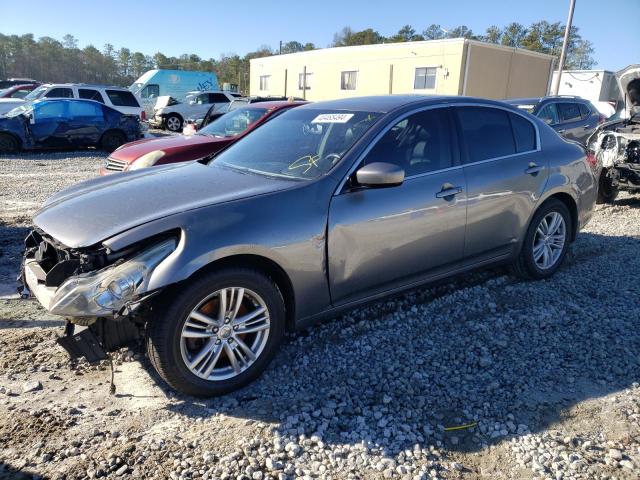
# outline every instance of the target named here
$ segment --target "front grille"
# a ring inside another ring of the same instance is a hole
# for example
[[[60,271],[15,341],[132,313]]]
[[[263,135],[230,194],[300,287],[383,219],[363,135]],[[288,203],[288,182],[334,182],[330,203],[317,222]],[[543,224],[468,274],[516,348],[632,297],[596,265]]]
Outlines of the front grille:
[[[106,159],[105,166],[105,170],[116,172],[119,172],[124,171],[128,164],[126,161],[117,160],[110,157]]]

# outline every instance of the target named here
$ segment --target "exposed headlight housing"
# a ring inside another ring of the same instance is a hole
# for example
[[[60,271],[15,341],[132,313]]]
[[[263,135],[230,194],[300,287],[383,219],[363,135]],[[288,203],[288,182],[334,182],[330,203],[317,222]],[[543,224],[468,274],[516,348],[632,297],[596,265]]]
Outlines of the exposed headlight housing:
[[[56,291],[50,303],[50,311],[55,314],[65,316],[113,316],[117,314],[129,303],[146,293],[151,274],[156,267],[176,249],[176,239],[167,239],[142,251],[130,259],[119,264],[108,267],[96,272],[87,273],[68,278]]]
[[[150,167],[155,165],[157,161],[165,155],[165,152],[161,150],[156,150],[143,155],[130,164],[128,170],[135,170]]]

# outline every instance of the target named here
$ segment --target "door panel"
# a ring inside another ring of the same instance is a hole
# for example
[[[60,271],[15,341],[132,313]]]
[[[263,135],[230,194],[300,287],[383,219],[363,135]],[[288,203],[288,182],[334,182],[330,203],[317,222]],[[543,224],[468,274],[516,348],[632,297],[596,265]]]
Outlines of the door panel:
[[[462,258],[465,234],[466,206],[464,175],[461,166],[448,171],[411,178],[398,187],[364,189],[335,196],[330,205],[328,241],[329,275],[333,304],[338,304],[377,293],[410,282],[412,277],[442,266],[458,261]],[[463,191],[454,197],[440,198],[436,197],[446,184],[462,187]]]
[[[548,163],[538,148],[539,141],[534,125],[522,115],[491,107],[457,108],[457,114],[464,147],[464,172],[467,184],[467,222],[464,255],[467,259],[478,257],[492,258],[510,252],[523,234],[526,223],[545,186],[548,175]]]
[[[466,212],[464,172],[460,166],[453,166],[457,162],[458,152],[452,136],[453,125],[448,108],[435,108],[417,112],[397,120],[372,147],[360,166],[377,162],[385,162],[400,166],[405,172],[405,182],[399,186],[388,188],[358,188],[356,176],[351,178],[350,189],[335,197],[330,205],[328,242],[329,274],[333,303],[345,302],[411,283],[429,271],[461,260],[464,246]],[[449,196],[443,196],[443,191],[449,192]]]

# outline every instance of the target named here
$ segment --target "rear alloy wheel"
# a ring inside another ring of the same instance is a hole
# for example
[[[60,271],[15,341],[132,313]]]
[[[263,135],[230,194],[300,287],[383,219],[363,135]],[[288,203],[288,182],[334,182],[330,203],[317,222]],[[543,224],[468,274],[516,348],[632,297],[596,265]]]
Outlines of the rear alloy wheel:
[[[148,352],[153,365],[165,381],[175,389],[188,394],[200,396],[214,396],[227,393],[248,384],[264,370],[275,353],[284,334],[284,302],[278,288],[270,279],[259,272],[249,269],[228,269],[205,275],[153,308],[156,312],[149,322]]]
[[[112,152],[118,148],[125,143],[126,143],[126,139],[124,135],[118,132],[112,131],[107,131],[103,136],[101,140],[101,149],[107,152]]]
[[[531,279],[541,279],[550,277],[560,266],[566,254],[572,235],[572,226],[570,213],[564,203],[555,199],[550,199],[543,204],[535,214],[530,224],[520,253],[512,267],[513,273],[521,277]]]
[[[0,152],[7,152],[11,153],[19,150],[19,144],[18,140],[14,137],[10,135],[6,134],[0,134]]]
[[[175,114],[171,114],[166,118],[165,123],[165,125],[168,130],[172,132],[177,132],[181,131],[183,122],[180,116],[179,116]]]

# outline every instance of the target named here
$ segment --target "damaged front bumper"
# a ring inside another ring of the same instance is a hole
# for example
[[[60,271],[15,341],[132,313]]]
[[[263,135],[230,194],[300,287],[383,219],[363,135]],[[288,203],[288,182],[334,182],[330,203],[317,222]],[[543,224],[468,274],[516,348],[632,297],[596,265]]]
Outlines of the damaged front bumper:
[[[142,305],[159,290],[148,292],[148,283],[151,271],[175,250],[177,241],[173,238],[165,238],[155,243],[113,254],[104,248],[81,251],[67,248],[41,232],[34,230],[26,237],[24,258],[18,282],[18,289],[23,298],[35,297],[46,310],[67,319],[66,335],[57,341],[74,357],[84,356],[91,361],[106,358],[105,351],[115,350],[132,338],[138,337],[139,327],[130,320]],[[90,328],[74,335],[74,324]]]

